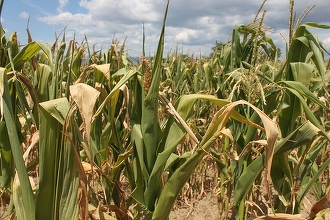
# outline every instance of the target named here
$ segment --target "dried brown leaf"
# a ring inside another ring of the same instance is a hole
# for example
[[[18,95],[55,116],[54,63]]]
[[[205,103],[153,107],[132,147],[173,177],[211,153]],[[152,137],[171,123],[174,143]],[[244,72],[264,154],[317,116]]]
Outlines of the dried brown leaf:
[[[298,214],[299,215],[294,215],[281,213],[277,213],[275,216],[275,214],[271,214],[266,216],[262,216],[254,219],[255,220],[282,220],[280,219],[287,220],[308,220],[304,218],[303,218]]]
[[[328,192],[326,195],[325,195],[312,206],[310,214],[308,218],[309,219],[314,219],[316,217],[317,213],[318,213],[324,209],[326,205],[330,200],[330,188]]]
[[[100,206],[99,206],[95,209],[90,211],[91,219],[94,220],[115,220],[117,219],[105,213],[100,210]]]
[[[276,140],[278,136],[278,131],[277,126],[274,121],[273,121],[262,111],[261,110],[250,103],[244,100],[240,100],[235,102],[228,104],[224,110],[226,116],[224,116],[223,125],[221,126],[224,126],[230,116],[231,113],[237,105],[244,104],[249,105],[259,116],[260,117],[264,127],[266,135],[267,142],[266,149],[266,156],[265,177],[267,192],[269,196],[270,204],[272,204],[272,199],[270,190],[271,178],[270,173],[272,165],[273,155],[274,157],[274,151]]]
[[[23,155],[23,159],[25,163],[25,166],[27,166],[28,162],[28,157],[31,150],[39,144],[39,131],[36,131],[32,136],[31,140],[31,144],[30,145],[26,150]]]
[[[84,122],[85,129],[87,142],[90,143],[90,134],[92,119],[94,107],[100,92],[95,89],[92,87],[86,84],[80,83],[70,86],[70,92],[73,100],[74,100],[77,105]]]
[[[80,215],[81,219],[86,220],[87,220],[89,215],[88,212],[88,201],[87,190],[86,183],[81,179],[79,180],[78,197],[79,207]]]

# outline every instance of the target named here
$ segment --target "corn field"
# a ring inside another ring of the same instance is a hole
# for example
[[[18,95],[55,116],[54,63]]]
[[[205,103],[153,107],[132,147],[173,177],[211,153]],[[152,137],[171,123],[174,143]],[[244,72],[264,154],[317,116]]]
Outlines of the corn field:
[[[169,0],[165,11],[157,49],[153,57],[146,57],[143,47],[139,61],[130,59],[125,48],[125,41],[114,39],[108,51],[94,50],[89,47],[87,36],[82,43],[66,39],[63,32],[52,45],[33,41],[28,29],[29,43],[22,48],[15,33],[8,37],[0,26],[0,67],[0,218],[24,220],[65,219],[169,219],[172,209],[211,192],[218,202],[217,219],[329,219],[330,205],[330,150],[329,146],[330,136],[330,63],[325,60],[324,54],[328,53],[311,30],[316,29],[330,29],[330,26],[312,22],[304,23],[295,21],[295,16],[290,17],[289,37],[286,51],[280,51],[268,35],[269,28],[263,22],[266,13],[261,6],[253,22],[234,26],[228,42],[216,45],[212,54],[199,58],[176,51],[165,56],[164,43],[166,32],[166,18],[170,5]],[[310,205],[306,216],[299,215],[311,196],[315,199]],[[289,9],[293,16],[293,3]],[[278,59],[281,53],[285,60]]]

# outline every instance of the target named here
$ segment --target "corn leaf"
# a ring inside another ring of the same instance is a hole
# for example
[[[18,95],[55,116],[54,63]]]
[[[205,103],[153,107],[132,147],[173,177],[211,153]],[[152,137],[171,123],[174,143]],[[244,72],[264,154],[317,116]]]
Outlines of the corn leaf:
[[[326,169],[327,169],[330,164],[330,158],[327,158],[323,163],[318,169],[318,170],[313,176],[306,184],[302,185],[297,196],[297,203],[300,204],[302,204],[301,203],[305,197],[305,196],[312,186],[320,177],[324,171]]]
[[[155,63],[152,70],[152,80],[148,94],[147,94],[143,104],[142,109],[141,128],[144,141],[145,148],[146,154],[146,166],[150,174],[156,158],[156,154],[157,150],[162,134],[158,123],[154,123],[158,121],[158,99],[159,87],[161,78],[162,66],[162,61],[164,45],[165,31],[165,26],[168,9],[169,1],[168,1],[165,12],[162,29],[160,34],[160,38],[158,44],[157,51],[155,59]]]
[[[299,214],[294,215],[282,213],[275,213],[277,214],[272,214],[265,216],[261,216],[257,218],[253,219],[256,220],[308,220],[305,218],[301,217],[301,215]]]
[[[57,180],[57,200],[59,205],[57,209],[59,214],[58,213],[59,219],[78,219],[79,213],[79,207],[87,210],[87,195],[78,197],[79,193],[79,183],[83,183],[86,184],[87,180],[86,176],[84,175],[81,163],[78,152],[78,147],[82,141],[81,133],[77,124],[76,119],[77,110],[76,106],[71,106],[66,118],[63,128],[63,134],[62,138],[59,164],[59,168],[56,172],[59,174],[59,178]]]
[[[39,76],[37,84],[37,95],[39,99],[39,103],[40,102],[48,101],[50,99],[51,89],[51,85],[53,74],[50,66],[43,64],[38,64],[36,72],[37,72]]]
[[[155,162],[157,158],[157,151],[161,140],[163,135],[158,122],[158,105],[159,87],[161,79],[161,75],[163,70],[162,64],[163,56],[164,43],[165,33],[165,27],[166,19],[168,11],[169,2],[168,0],[166,7],[165,13],[164,15],[162,28],[158,44],[157,50],[151,75],[152,79],[151,83],[150,88],[143,102],[142,108],[141,123],[141,130],[143,138],[143,152],[144,156],[143,161],[139,161],[144,163],[149,174],[152,172]],[[156,183],[148,181],[148,187],[151,183],[153,187],[149,189],[147,188],[144,194],[145,205],[149,211],[153,211],[155,202],[157,198],[157,192],[152,189],[158,188],[159,182],[158,180]]]
[[[309,88],[310,82],[313,75],[313,70],[314,66],[312,64],[300,62],[294,62],[290,63],[291,67],[295,80],[296,81],[300,82],[308,88]]]
[[[161,193],[153,215],[153,219],[163,219],[168,216],[174,202],[183,186],[189,177],[193,172],[202,159],[205,154],[213,143],[220,135],[224,133],[225,126],[232,113],[234,112],[234,108],[238,105],[242,104],[246,104],[252,107],[259,115],[264,124],[266,132],[267,140],[268,145],[266,151],[266,173],[268,173],[266,181],[270,181],[269,178],[270,167],[272,160],[275,143],[277,136],[277,129],[275,124],[265,114],[255,107],[249,103],[245,101],[238,101],[226,105],[217,112],[212,121],[205,135],[200,143],[202,149],[199,149],[179,167],[174,172],[166,183]]]
[[[51,55],[49,52],[47,45],[43,45],[37,42],[32,42],[28,44],[13,58],[13,63],[15,70],[21,70],[24,63],[29,60],[37,54],[40,50],[44,50],[50,60]],[[6,67],[7,71],[13,70],[11,64],[8,64]]]
[[[10,143],[5,121],[0,121],[0,153],[1,157],[0,158],[1,168],[0,183],[1,187],[8,187],[11,181],[11,179],[14,175],[14,162],[12,158],[12,153],[10,145]]]
[[[105,106],[106,105],[117,90],[119,90],[121,86],[122,86],[132,77],[137,74],[137,71],[132,70],[128,70],[127,73],[123,75],[123,76],[111,91],[107,97],[104,100],[99,107],[95,113],[93,117],[93,119],[97,117],[102,111]]]
[[[307,143],[312,141],[319,130],[313,125],[309,121],[300,126],[295,131],[291,133],[284,139],[278,141],[274,150],[274,156],[282,154],[292,149],[297,148],[303,146]],[[234,201],[234,205],[238,206],[242,200],[247,194],[253,183],[263,168],[265,159],[265,155],[261,155],[256,159],[247,167],[239,178],[237,183],[235,187]],[[282,167],[284,174],[288,175],[292,172],[286,169],[284,165]],[[277,185],[277,180],[276,176],[272,175],[274,178],[274,186],[278,189]],[[274,169],[272,172],[276,172]]]
[[[2,95],[0,100],[1,110],[3,114],[6,125],[9,140],[12,152],[12,154],[15,164],[19,182],[17,191],[16,192],[20,195],[16,194],[13,196],[20,196],[22,197],[20,201],[17,205],[16,209],[20,209],[21,211],[17,213],[19,219],[35,219],[35,203],[33,194],[32,190],[23,159],[21,150],[20,143],[17,131],[14,117],[16,117],[13,112],[11,100],[9,92],[8,83],[6,75],[6,69],[0,67],[0,92]],[[15,201],[18,202],[18,200]]]
[[[286,81],[285,84],[290,85],[288,86],[292,87],[287,89],[294,95],[297,100],[300,100],[300,103],[299,103],[303,108],[307,118],[309,120],[325,134],[324,128],[322,126],[307,104],[305,98],[303,97],[307,97],[310,100],[315,102],[315,103],[328,110],[329,110],[329,108],[312,94],[309,90],[300,83],[298,82],[290,82]]]
[[[77,197],[79,178],[79,172],[73,150],[79,140],[74,133],[80,133],[76,125],[70,124],[70,121],[66,122],[66,118],[68,114],[70,106],[66,98],[62,98],[45,102],[39,103],[40,123],[40,131],[39,153],[40,157],[39,162],[40,179],[39,188],[39,193],[37,197],[37,210],[36,215],[37,219],[73,219],[77,218],[78,212],[78,201]],[[68,118],[68,119],[72,118],[72,112]]]
[[[90,142],[90,135],[92,119],[94,107],[100,92],[95,89],[92,87],[82,83],[79,83],[74,85],[70,86],[70,93],[73,99],[77,105],[84,122],[84,126],[86,131],[86,138],[89,144]]]

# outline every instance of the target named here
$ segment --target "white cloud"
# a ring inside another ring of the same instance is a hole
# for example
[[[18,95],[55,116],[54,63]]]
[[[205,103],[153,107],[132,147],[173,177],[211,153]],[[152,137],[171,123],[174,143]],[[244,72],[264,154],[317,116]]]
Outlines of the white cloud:
[[[330,52],[330,39],[329,34],[326,36],[321,36],[319,40],[321,41],[323,46],[329,54]],[[328,59],[329,59],[329,55],[325,53],[325,57]]]
[[[69,2],[69,0],[59,0],[59,5],[57,9],[58,12],[62,12],[63,10]]]
[[[162,0],[81,0],[75,7],[83,9],[78,13],[74,13],[70,11],[68,6],[69,0],[59,0],[59,5],[57,9],[57,14],[39,17],[38,20],[50,25],[57,27],[68,25],[67,31],[74,31],[77,36],[83,38],[85,33],[91,44],[93,42],[101,44],[110,44],[114,34],[120,40],[124,40],[127,36],[127,47],[131,53],[139,54],[141,50],[142,38],[142,21],[145,23],[146,45],[151,51],[156,48],[164,14],[166,1]],[[169,49],[177,44],[181,44],[190,48],[195,51],[211,51],[211,48],[217,39],[226,42],[235,24],[247,24],[253,20],[258,8],[262,2],[261,0],[236,0],[226,1],[210,0],[202,2],[198,0],[181,0],[179,1],[171,1],[168,12],[165,43],[165,47]],[[288,28],[289,5],[289,1],[268,0],[264,6],[267,10],[264,22],[271,27],[275,31],[271,35],[275,43],[282,47],[286,44],[279,32],[286,33]],[[303,0],[294,2],[298,16],[308,4],[316,4],[316,7],[307,15],[306,20],[311,19],[321,23],[327,20],[327,15],[330,3],[323,0]],[[81,11],[88,11],[83,14]]]
[[[327,38],[322,41],[324,45],[324,47],[328,50],[330,50],[330,37]]]
[[[30,15],[26,12],[21,12],[19,15],[20,18],[28,19]]]
[[[91,0],[89,1],[85,0],[81,0],[79,4],[82,7],[88,9],[89,13],[93,14],[93,17],[99,20],[105,20],[112,21],[117,20],[126,21],[143,21],[141,20],[148,21],[155,21],[161,19],[162,14],[160,14],[159,7],[157,7],[157,4],[162,6],[165,4],[159,4],[159,0],[155,1],[127,0],[123,0],[119,1],[115,0]]]
[[[182,31],[176,35],[175,39],[177,40],[175,41],[188,42],[189,40],[189,38],[188,31],[184,31],[184,30]]]
[[[92,25],[91,20],[91,18],[89,14],[84,14],[76,13],[78,14],[73,14],[70,12],[62,12],[54,16],[47,16],[38,18],[38,20],[39,20],[48,24],[52,25],[56,25],[60,24],[63,25],[67,25],[68,23],[72,23],[73,25],[78,27],[79,22],[80,24],[80,26],[88,25]]]

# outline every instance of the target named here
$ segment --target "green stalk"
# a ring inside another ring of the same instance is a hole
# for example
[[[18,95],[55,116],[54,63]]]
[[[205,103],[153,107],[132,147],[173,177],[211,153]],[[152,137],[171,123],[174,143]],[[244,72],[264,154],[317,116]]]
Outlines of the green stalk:
[[[157,52],[154,63],[155,63],[152,70],[152,80],[150,88],[142,106],[141,129],[143,139],[144,147],[143,151],[145,155],[143,162],[141,161],[139,162],[145,164],[148,172],[150,175],[152,172],[157,158],[158,148],[163,135],[158,122],[158,105],[159,87],[161,79],[162,68],[162,61],[164,45],[165,31],[165,26],[169,3],[168,0],[163,21],[163,25],[158,45]],[[157,182],[148,182],[148,185],[145,191],[145,205],[149,211],[153,211],[155,203],[161,182],[158,178]]]

